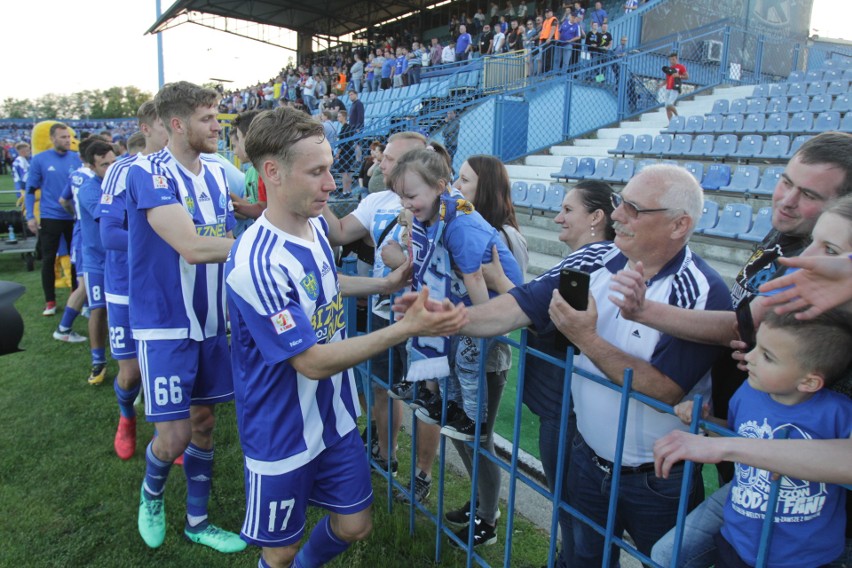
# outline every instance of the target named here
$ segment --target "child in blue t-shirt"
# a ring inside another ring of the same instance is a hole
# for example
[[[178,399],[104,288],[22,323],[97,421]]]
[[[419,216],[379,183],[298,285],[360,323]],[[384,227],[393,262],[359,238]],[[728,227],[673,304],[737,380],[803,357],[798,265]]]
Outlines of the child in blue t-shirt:
[[[723,424],[741,436],[764,439],[774,438],[785,429],[790,439],[834,439],[852,437],[852,399],[828,389],[852,363],[852,329],[842,315],[830,313],[811,320],[797,320],[794,313],[781,316],[770,311],[765,317],[757,333],[755,348],[746,355],[749,377],[731,399],[727,423],[717,419],[705,418]],[[688,552],[703,549],[703,564],[721,567],[750,567],[755,566],[773,473],[737,462],[733,480],[687,518],[684,546]],[[767,567],[775,568],[825,565],[837,558],[844,549],[845,507],[846,491],[841,486],[789,478],[781,478],[780,493],[775,507]],[[685,423],[691,422],[692,402],[683,402],[674,408]],[[718,496],[726,493],[719,532]],[[715,546],[695,546],[699,539],[705,545],[712,533]]]
[[[404,208],[413,215],[409,250],[413,261],[413,289],[429,286],[431,297],[446,298],[469,305],[485,303],[490,297],[481,269],[482,264],[491,261],[492,247],[496,246],[500,262],[509,278],[517,285],[523,283],[523,274],[514,257],[497,232],[456,189],[450,188],[451,172],[445,158],[431,148],[406,153],[397,163],[389,176],[388,183],[400,197]],[[441,398],[433,379],[448,377],[446,396],[448,400],[446,423],[441,433],[456,439],[473,441],[477,422],[483,424],[482,435],[486,434],[484,426],[487,406],[486,393],[482,392],[479,413],[477,407],[479,362],[483,354],[479,340],[457,336],[452,338],[414,338],[408,344],[409,366],[406,380],[413,381],[429,380],[426,391],[411,405],[419,407],[415,414],[425,422],[438,423],[441,419]]]

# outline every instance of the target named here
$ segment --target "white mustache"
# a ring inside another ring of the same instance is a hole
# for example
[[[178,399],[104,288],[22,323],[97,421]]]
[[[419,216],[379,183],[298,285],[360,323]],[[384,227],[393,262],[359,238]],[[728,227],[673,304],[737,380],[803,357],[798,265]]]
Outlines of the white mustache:
[[[634,232],[627,230],[625,225],[619,222],[613,220],[613,228],[616,232],[624,234],[626,236],[632,237],[636,235]]]

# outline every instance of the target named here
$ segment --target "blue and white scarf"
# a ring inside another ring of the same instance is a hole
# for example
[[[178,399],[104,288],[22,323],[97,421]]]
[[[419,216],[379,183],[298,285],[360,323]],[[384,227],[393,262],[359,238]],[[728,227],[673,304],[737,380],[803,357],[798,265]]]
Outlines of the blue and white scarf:
[[[424,285],[429,287],[430,298],[441,301],[446,298],[452,298],[456,294],[451,294],[453,279],[453,272],[450,255],[444,243],[446,225],[455,218],[458,213],[465,214],[473,212],[473,206],[465,200],[458,190],[453,189],[441,195],[438,223],[428,227],[413,218],[411,233],[411,247],[414,270],[412,281],[412,290],[419,291]],[[446,377],[450,375],[449,360],[450,337],[413,337],[406,344],[409,364],[406,380],[411,382]]]

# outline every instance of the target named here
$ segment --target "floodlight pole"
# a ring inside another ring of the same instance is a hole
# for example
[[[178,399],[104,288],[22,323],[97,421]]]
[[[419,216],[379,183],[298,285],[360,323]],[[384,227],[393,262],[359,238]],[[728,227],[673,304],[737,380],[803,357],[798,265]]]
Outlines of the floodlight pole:
[[[157,48],[158,70],[158,88],[162,88],[164,84],[163,44],[162,37],[162,32],[158,32],[156,35],[157,39]],[[156,8],[156,18],[158,22],[162,14],[161,9],[161,0],[155,0]]]

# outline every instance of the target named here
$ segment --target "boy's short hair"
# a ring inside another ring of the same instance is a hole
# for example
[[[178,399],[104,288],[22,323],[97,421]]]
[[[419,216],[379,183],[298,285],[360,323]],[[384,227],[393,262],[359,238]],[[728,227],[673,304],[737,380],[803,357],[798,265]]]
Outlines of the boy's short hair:
[[[291,164],[290,148],[301,140],[314,137],[324,141],[324,129],[321,123],[305,113],[295,108],[283,107],[278,109],[264,111],[254,118],[246,136],[245,149],[250,161],[254,164],[261,164],[263,159],[270,157],[277,159],[289,170]]]
[[[200,107],[217,106],[219,95],[215,90],[201,87],[186,81],[165,84],[154,97],[157,114],[163,122],[167,130],[171,133],[170,120],[175,117],[186,120]]]
[[[30,148],[29,144],[25,142],[19,142],[15,145],[15,149],[19,151],[24,150],[22,149]]]
[[[114,152],[113,145],[102,140],[96,137],[93,137],[93,141],[88,145],[85,148],[83,152],[83,161],[88,164],[94,164],[95,157],[104,156],[110,152]]]
[[[768,312],[761,324],[776,329],[782,329],[795,336],[798,343],[796,357],[802,369],[807,373],[814,372],[821,374],[827,388],[844,375],[852,362],[852,329],[846,316],[836,310],[832,310],[812,319],[802,320],[796,318],[794,313],[779,315],[772,311]]]
[[[240,113],[231,120],[231,128],[236,128],[241,136],[245,136],[248,131],[251,124],[254,119],[261,111],[259,110],[251,110]]]

